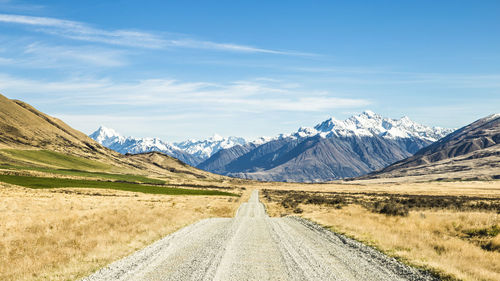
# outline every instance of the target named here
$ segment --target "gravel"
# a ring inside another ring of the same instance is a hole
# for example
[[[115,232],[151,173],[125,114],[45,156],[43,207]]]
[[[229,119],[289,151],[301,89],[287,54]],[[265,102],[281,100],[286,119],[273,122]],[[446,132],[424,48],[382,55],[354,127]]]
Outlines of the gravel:
[[[110,280],[218,280],[224,281],[235,280],[438,280],[432,275],[406,265],[354,240],[327,230],[316,224],[298,217],[271,218],[266,214],[264,206],[258,199],[258,192],[254,191],[249,201],[241,205],[234,219],[224,218],[206,219],[182,229],[123,259],[119,260],[83,279],[87,281]]]

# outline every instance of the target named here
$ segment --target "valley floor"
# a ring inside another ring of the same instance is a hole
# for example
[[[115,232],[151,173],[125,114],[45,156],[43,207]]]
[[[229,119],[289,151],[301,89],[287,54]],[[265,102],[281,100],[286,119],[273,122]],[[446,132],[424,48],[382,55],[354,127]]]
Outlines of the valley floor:
[[[444,278],[464,280],[500,280],[500,181],[464,182],[385,183],[362,182],[343,184],[310,185],[310,190],[301,185],[279,186],[267,185],[262,193],[262,198],[271,216],[300,215],[336,232],[345,234],[410,264],[436,272]]]
[[[205,218],[214,217],[232,217],[240,203],[237,197],[210,196],[160,195],[104,189],[80,188],[34,189],[19,187],[0,183],[0,280],[75,280],[85,276],[119,258],[138,250],[164,236],[185,226]]]
[[[260,189],[261,200],[271,218],[289,215],[300,216],[370,245],[407,263],[431,270],[451,279],[472,280],[500,280],[500,181],[452,182],[393,182],[367,181],[321,184],[275,183],[248,182],[238,181],[235,191],[244,192],[240,198],[232,196],[200,196],[153,194],[104,189],[81,188],[32,189],[0,183],[0,280],[75,280],[130,254],[175,231],[204,219],[222,217],[221,221],[231,221],[241,203],[249,199],[251,190]],[[244,249],[246,244],[232,243],[235,249]],[[226,258],[226,263],[231,264],[232,259]],[[293,224],[297,223],[287,218]]]
[[[204,220],[183,229],[122,260],[118,261],[88,277],[84,281],[127,280],[219,280],[223,281],[238,280],[435,280],[434,276],[405,265],[355,241],[327,230],[315,224],[296,217],[278,218],[271,218],[267,215],[263,205],[259,202],[258,191],[255,190],[247,203],[243,203],[233,219],[216,218]]]

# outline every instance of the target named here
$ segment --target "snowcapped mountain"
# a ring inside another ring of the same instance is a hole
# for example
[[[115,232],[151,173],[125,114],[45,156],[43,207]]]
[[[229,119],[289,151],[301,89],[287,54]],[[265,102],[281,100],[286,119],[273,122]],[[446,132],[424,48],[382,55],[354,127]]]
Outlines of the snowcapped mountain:
[[[88,136],[90,137],[102,145],[106,147],[110,146],[114,143],[123,143],[125,140],[125,138],[118,134],[115,130],[101,126],[100,126],[97,131]]]
[[[303,127],[290,134],[281,134],[271,139],[261,139],[259,143],[250,142],[245,145],[235,146],[228,149],[221,149],[196,167],[216,173],[243,178],[278,181],[294,181],[317,182],[362,175],[384,167],[407,157],[452,132],[454,130],[435,127],[429,127],[414,122],[407,117],[397,119],[385,118],[371,111],[366,111],[342,121],[332,117],[317,125],[313,128]]]
[[[123,154],[129,153],[134,154],[155,151],[161,152],[174,157],[190,165],[195,166],[208,158],[221,149],[227,149],[237,145],[244,145],[248,142],[244,138],[234,137],[223,137],[216,135],[204,140],[189,140],[182,142],[172,144],[161,140],[157,138],[143,138],[123,137],[114,130],[101,126],[89,136],[104,146]]]
[[[323,138],[336,137],[350,137],[355,136],[362,137],[373,136],[377,135],[384,138],[391,139],[402,139],[417,138],[428,141],[434,142],[455,130],[437,127],[431,127],[419,124],[411,120],[405,116],[399,119],[393,119],[384,117],[368,110],[358,115],[352,116],[344,121],[333,118],[328,119],[312,128],[301,128],[295,133],[291,135],[299,138],[310,137],[318,135]]]
[[[123,137],[114,130],[102,127],[89,136],[106,147],[122,153],[139,153],[157,151],[165,153],[193,166],[215,173],[238,177],[265,180],[317,182],[362,175],[389,165],[412,155],[419,150],[440,139],[454,130],[421,125],[405,117],[398,119],[385,118],[369,110],[344,120],[339,120],[333,117],[326,120],[313,127],[302,127],[290,134],[281,134],[274,137],[262,137],[252,141],[237,137],[223,137],[216,135],[204,140],[189,140],[172,144],[156,138],[141,138]]]
[[[175,143],[176,147],[177,147],[190,154],[204,160],[207,159],[215,153],[222,149],[227,149],[232,147],[236,145],[244,145],[248,142],[244,138],[229,136],[231,137],[223,137],[216,134],[211,137],[207,139],[203,140],[189,140],[181,142]]]
[[[161,152],[176,158],[190,165],[194,166],[203,161],[203,160],[196,157],[167,142],[165,142],[157,138],[143,138],[123,137],[114,130],[103,126],[100,126],[96,131],[88,136],[90,137],[104,146],[123,154],[129,153],[134,154],[156,151]]]

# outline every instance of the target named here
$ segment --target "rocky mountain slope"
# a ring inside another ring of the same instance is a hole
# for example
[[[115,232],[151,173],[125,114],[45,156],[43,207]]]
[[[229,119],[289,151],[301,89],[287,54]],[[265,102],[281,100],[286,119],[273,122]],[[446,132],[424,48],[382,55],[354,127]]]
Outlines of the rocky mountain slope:
[[[392,163],[410,156],[420,149],[427,146],[448,134],[454,130],[435,127],[429,127],[413,122],[407,117],[396,119],[385,118],[370,111],[366,111],[359,115],[353,116],[343,121],[331,118],[319,124],[313,128],[300,128],[297,132],[287,135],[280,135],[261,145],[251,145],[235,146],[229,149],[220,150],[207,160],[198,165],[199,168],[216,173],[249,179],[287,181],[316,182],[359,176],[384,167]]]
[[[395,177],[424,176],[430,179],[432,174],[434,178],[455,178],[459,179],[484,178],[500,178],[500,114],[494,114],[478,120],[464,127],[459,129],[431,145],[420,150],[412,156],[391,165],[379,171],[362,178],[380,178]]]

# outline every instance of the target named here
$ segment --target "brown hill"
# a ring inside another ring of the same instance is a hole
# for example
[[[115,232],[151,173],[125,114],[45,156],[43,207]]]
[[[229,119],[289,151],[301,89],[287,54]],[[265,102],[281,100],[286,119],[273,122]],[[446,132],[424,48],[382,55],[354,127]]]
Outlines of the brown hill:
[[[83,133],[72,128],[59,119],[44,114],[28,104],[18,100],[11,100],[0,94],[0,164],[15,164],[58,167],[72,169],[71,165],[67,167],[60,166],[73,161],[78,161],[78,167],[82,167],[85,163],[89,163],[88,170],[95,170],[101,167],[110,167],[108,171],[147,174],[155,174],[160,176],[191,179],[218,179],[223,177],[206,172],[187,165],[172,157],[159,153],[151,153],[140,155],[123,155],[102,146]],[[62,156],[54,155],[40,155],[21,153],[26,150],[52,151],[78,157],[65,159],[65,161],[56,161],[52,163],[50,160]],[[102,163],[106,166],[95,165],[91,163],[78,160],[79,158]]]
[[[94,156],[98,154],[117,156],[116,153],[111,152],[95,142],[84,134],[78,131],[73,129],[59,119],[44,114],[24,102],[16,100],[11,100],[0,94],[0,148],[17,148],[21,149],[32,148],[47,149],[62,152],[66,152],[83,156]]]
[[[412,156],[391,165],[381,170],[360,178],[364,179],[402,177],[424,177],[428,179],[500,179],[500,114],[494,114],[476,121],[452,133],[444,138],[429,146],[420,150]]]

